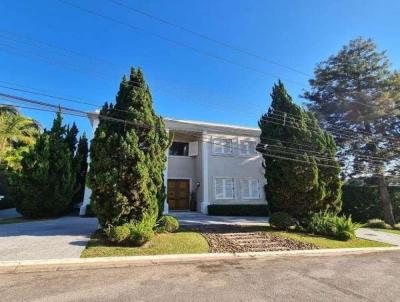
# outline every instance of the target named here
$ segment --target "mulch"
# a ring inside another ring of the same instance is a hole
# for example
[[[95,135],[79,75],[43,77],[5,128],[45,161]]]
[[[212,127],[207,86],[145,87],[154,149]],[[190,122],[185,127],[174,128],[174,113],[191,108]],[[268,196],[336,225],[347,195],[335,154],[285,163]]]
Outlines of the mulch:
[[[195,229],[200,232],[208,241],[210,248],[210,252],[215,253],[225,253],[252,252],[275,251],[301,250],[318,249],[314,244],[300,242],[292,239],[282,237],[263,231],[258,228],[249,229],[244,227],[230,226],[224,226],[212,227],[202,226]]]

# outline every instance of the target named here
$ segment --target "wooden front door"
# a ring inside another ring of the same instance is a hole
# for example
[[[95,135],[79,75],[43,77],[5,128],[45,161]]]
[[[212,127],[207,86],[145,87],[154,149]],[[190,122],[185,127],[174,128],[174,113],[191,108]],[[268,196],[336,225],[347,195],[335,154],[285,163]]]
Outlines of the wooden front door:
[[[189,210],[190,185],[189,180],[177,180],[171,179],[169,180],[168,181],[168,197],[169,209],[172,210]]]

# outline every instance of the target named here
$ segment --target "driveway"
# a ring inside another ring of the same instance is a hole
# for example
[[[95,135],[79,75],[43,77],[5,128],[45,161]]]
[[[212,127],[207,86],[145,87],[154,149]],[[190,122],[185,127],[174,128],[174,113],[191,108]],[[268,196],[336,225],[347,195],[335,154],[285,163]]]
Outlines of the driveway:
[[[8,302],[19,301],[92,301],[96,302],[107,301],[161,301],[165,302],[194,301],[228,301],[266,301],[299,302],[329,301],[348,302],[371,301],[399,301],[400,293],[400,252],[383,252],[359,255],[282,257],[266,259],[259,258],[218,261],[214,262],[176,263],[171,264],[94,269],[82,268],[52,271],[5,273],[0,275],[0,285],[1,299]]]
[[[0,261],[11,260],[24,260],[47,259],[63,258],[80,257],[81,252],[85,247],[91,235],[98,227],[97,218],[67,217],[61,217],[63,218],[22,223],[6,224],[0,225]]]
[[[170,212],[169,215],[173,216],[179,220],[181,226],[202,226],[206,225],[211,226],[225,225],[229,225],[244,226],[244,225],[251,226],[268,226],[268,217],[262,217],[240,216],[213,216],[207,215],[197,212]]]
[[[400,246],[400,235],[398,235],[381,231],[374,230],[366,228],[361,228],[356,231],[356,237],[361,238],[391,244],[396,246]]]

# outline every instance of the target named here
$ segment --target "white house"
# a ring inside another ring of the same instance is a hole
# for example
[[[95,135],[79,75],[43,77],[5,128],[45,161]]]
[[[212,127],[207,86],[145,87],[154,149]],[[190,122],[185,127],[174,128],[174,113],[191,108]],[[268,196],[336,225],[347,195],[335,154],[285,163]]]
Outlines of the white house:
[[[165,184],[167,191],[167,200],[165,201],[164,212],[176,210],[189,210],[191,206],[191,197],[197,199],[196,210],[203,213],[207,213],[208,205],[219,204],[267,204],[263,189],[265,182],[262,165],[262,156],[255,150],[260,134],[260,129],[229,125],[185,120],[180,120],[165,118],[164,120],[168,131],[173,133],[174,138],[168,153],[168,163],[164,174]],[[81,214],[85,214],[86,206],[89,202],[90,191],[88,188],[85,193],[85,199],[81,209]],[[90,119],[94,130],[98,124],[98,117],[94,114]]]

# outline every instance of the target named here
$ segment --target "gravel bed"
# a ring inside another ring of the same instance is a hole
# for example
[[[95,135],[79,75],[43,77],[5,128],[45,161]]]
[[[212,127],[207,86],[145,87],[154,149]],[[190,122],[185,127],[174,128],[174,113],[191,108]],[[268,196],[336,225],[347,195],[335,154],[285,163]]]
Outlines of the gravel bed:
[[[282,251],[293,250],[301,250],[318,249],[315,245],[281,237],[267,232],[255,229],[250,231],[245,228],[222,226],[217,228],[213,227],[213,228],[208,227],[198,228],[197,229],[208,241],[210,248],[210,252],[215,253],[221,253],[228,252],[232,253],[243,252]]]

